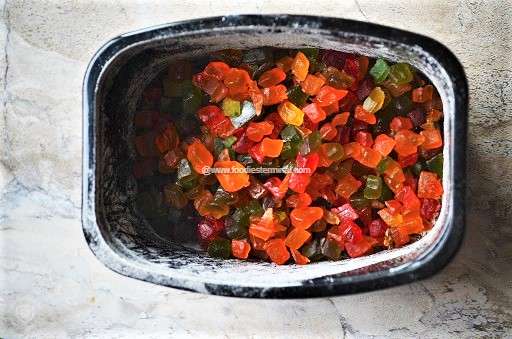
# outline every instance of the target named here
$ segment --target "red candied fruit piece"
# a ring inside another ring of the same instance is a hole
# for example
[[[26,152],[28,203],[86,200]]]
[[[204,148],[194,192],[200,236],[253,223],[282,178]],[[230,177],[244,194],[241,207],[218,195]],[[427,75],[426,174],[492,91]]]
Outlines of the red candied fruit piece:
[[[372,221],[369,225],[369,235],[372,237],[376,238],[380,238],[384,237],[385,233],[388,228],[387,224],[381,219],[380,218]]]
[[[219,220],[212,218],[206,217],[201,219],[201,220],[197,225],[196,231],[200,244],[204,247],[208,246],[210,242],[220,235],[220,234],[224,229],[224,220]]]

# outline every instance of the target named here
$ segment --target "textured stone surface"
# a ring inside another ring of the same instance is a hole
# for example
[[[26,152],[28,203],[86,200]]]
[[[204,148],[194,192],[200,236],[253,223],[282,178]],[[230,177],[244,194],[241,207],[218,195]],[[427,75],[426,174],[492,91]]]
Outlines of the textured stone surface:
[[[100,337],[206,337],[380,337],[512,337],[512,159],[512,106],[508,99],[512,94],[512,40],[512,1],[384,1],[378,6],[371,0],[335,2],[324,0],[298,2],[292,1],[252,1],[242,5],[233,1],[156,1],[87,1],[0,0],[2,15],[0,25],[0,336],[9,338]],[[90,252],[82,236],[79,216],[81,172],[81,83],[88,60],[104,42],[120,33],[152,25],[195,17],[239,13],[295,13],[340,16],[395,26],[435,37],[454,51],[465,67],[469,81],[471,98],[468,161],[469,192],[467,234],[461,251],[448,267],[432,278],[405,286],[360,295],[308,300],[243,300],[200,295],[151,285],[122,277],[103,267]]]

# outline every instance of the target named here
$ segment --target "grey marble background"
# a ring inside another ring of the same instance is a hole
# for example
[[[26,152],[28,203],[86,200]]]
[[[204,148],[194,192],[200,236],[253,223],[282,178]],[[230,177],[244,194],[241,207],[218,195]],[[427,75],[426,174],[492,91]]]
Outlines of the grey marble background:
[[[241,1],[170,1],[0,0],[1,15],[0,24],[0,338],[50,338],[223,337],[327,338],[406,337],[437,338],[512,337],[512,1],[445,1],[367,0],[338,2],[326,0],[306,1],[265,0]],[[110,271],[100,264],[88,249],[81,232],[80,215],[81,167],[81,84],[85,68],[93,53],[107,40],[121,33],[152,25],[196,17],[232,13],[295,13],[339,16],[390,25],[432,36],[453,50],[465,67],[469,81],[470,93],[467,234],[461,251],[449,266],[432,278],[404,286],[359,295],[307,300],[249,300],[208,296],[164,288],[125,278]]]

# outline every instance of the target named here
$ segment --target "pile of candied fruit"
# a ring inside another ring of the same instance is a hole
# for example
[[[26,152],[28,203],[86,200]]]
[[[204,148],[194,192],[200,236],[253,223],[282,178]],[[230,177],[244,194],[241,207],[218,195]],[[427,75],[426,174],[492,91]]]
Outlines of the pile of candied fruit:
[[[432,227],[441,207],[443,163],[442,103],[438,93],[422,74],[405,63],[397,63],[336,51],[311,48],[292,50],[263,48],[255,50],[224,50],[211,54],[208,60],[199,65],[179,60],[169,66],[163,79],[150,85],[142,94],[143,107],[135,115],[137,157],[133,170],[140,190],[149,177],[158,176],[160,200],[141,199],[170,210],[193,209],[198,221],[195,225],[199,243],[214,257],[263,260],[281,264],[290,263],[303,264],[323,260],[338,260],[366,255],[385,249],[400,247],[416,240]]]

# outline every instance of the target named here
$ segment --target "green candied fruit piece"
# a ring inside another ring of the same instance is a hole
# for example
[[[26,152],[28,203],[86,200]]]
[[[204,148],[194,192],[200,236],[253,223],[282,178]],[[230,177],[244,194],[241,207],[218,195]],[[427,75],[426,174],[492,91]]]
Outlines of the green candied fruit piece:
[[[182,100],[183,107],[183,111],[186,115],[195,114],[201,105],[203,99],[203,95],[200,89],[192,85],[190,91],[184,94]]]
[[[287,125],[280,133],[281,139],[284,141],[289,141],[293,139],[300,139],[300,136],[296,128],[292,125]]]
[[[296,106],[300,108],[304,106],[308,97],[308,95],[302,91],[301,86],[297,85],[293,87],[287,92],[288,98],[288,100],[294,104]]]
[[[382,188],[381,199],[380,199],[382,202],[394,199],[394,194],[387,185],[382,185]]]
[[[227,239],[219,238],[212,240],[208,246],[207,253],[212,257],[220,258],[225,259],[229,259],[231,256],[231,243],[232,242]]]
[[[336,260],[340,259],[341,254],[342,250],[337,243],[333,240],[324,238],[321,244],[321,253],[326,257],[332,260]]]
[[[366,185],[363,192],[365,198],[368,199],[378,199],[381,197],[382,191],[382,180],[379,176],[369,175],[366,180]]]
[[[183,188],[184,191],[187,191],[197,186],[198,184],[198,178],[196,173],[192,169],[189,162],[185,159],[181,159],[180,163],[178,164],[177,175],[177,185]]]
[[[321,239],[314,239],[314,240],[302,246],[301,251],[300,249],[301,254],[305,256],[311,260],[312,261],[317,261],[323,258],[323,255],[321,249]]]
[[[213,200],[217,205],[229,205],[235,202],[235,198],[233,194],[226,191],[219,187],[216,191],[214,195]]]
[[[246,214],[247,223],[240,222],[239,216],[235,217],[240,209],[237,209],[233,215],[226,217],[224,222],[225,224],[225,231],[228,238],[233,239],[245,239],[248,237],[248,217]],[[235,219],[238,218],[238,222],[237,219]]]
[[[389,72],[389,78],[391,82],[396,84],[399,85],[405,84],[411,82],[413,79],[413,75],[409,65],[405,63],[398,63],[391,66]]]
[[[376,169],[379,174],[383,174],[386,170],[388,167],[393,161],[390,157],[386,156],[380,161],[376,168]]]
[[[411,166],[412,171],[415,176],[419,176],[421,172],[422,171],[426,169],[426,164],[423,162],[420,161]]]
[[[226,148],[224,142],[221,138],[214,138],[213,149],[213,151],[215,158],[218,158],[219,154]]]
[[[302,155],[306,155],[317,150],[320,146],[322,143],[321,136],[320,132],[317,130],[307,136],[304,140],[300,149],[300,154]]]
[[[237,140],[238,139],[234,136],[230,136],[226,138],[225,138],[223,142],[223,144],[226,148],[230,148]]]
[[[375,83],[379,84],[380,83],[384,82],[388,76],[390,72],[390,68],[388,64],[387,64],[385,60],[379,58],[370,70],[369,72],[370,74],[374,79]]]
[[[260,217],[263,215],[264,211],[264,210],[262,206],[258,201],[259,200],[251,200],[244,208],[247,213],[252,216],[255,216]]]
[[[426,164],[429,170],[435,173],[441,178],[443,177],[443,163],[444,159],[442,153],[439,154],[426,161]]]
[[[350,203],[352,207],[358,210],[360,210],[366,207],[370,206],[370,201],[366,198],[365,198],[363,190],[360,190],[350,196]]]
[[[232,117],[236,117],[240,116],[241,112],[241,108],[240,101],[236,101],[227,97],[222,101],[222,112],[223,110],[225,116]]]
[[[288,141],[283,144],[283,147],[281,152],[280,157],[285,160],[294,159],[297,155],[298,154],[300,145],[300,141],[296,142],[292,141]]]

